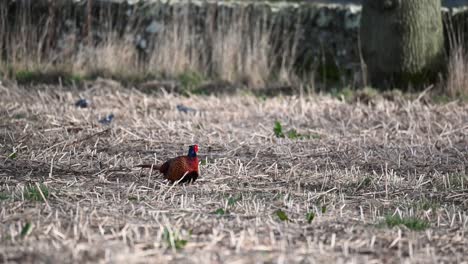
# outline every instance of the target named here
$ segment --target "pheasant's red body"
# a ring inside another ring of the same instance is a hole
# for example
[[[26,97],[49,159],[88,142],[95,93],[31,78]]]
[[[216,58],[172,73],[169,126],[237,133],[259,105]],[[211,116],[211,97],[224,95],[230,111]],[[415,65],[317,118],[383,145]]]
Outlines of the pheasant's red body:
[[[194,182],[198,178],[199,174],[198,164],[199,162],[196,152],[198,151],[198,146],[194,145],[189,147],[189,154],[186,156],[179,156],[168,160],[161,165],[139,165],[139,167],[156,169],[165,176],[164,178],[172,182],[180,181],[180,183],[187,182]]]
[[[180,182],[191,181],[195,181],[198,176],[198,157],[179,156],[179,157],[174,158],[167,161],[160,166],[159,170],[165,177],[167,179],[172,182],[178,181],[184,177],[184,179]]]

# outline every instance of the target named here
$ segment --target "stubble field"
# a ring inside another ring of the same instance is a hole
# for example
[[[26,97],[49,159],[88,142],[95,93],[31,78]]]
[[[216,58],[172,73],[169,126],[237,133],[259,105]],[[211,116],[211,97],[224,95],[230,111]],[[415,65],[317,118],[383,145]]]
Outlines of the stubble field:
[[[196,96],[186,97],[164,93],[146,94],[110,81],[100,80],[88,84],[83,91],[56,86],[18,87],[6,84],[0,85],[0,262],[76,263],[97,262],[128,263],[142,262],[163,263],[341,263],[460,262],[468,260],[468,175],[468,105],[456,102],[440,105],[429,104],[422,98],[410,101],[399,98],[393,100],[377,99],[364,103],[347,103],[331,97],[315,95],[263,98],[247,95]],[[161,162],[171,157],[186,154],[188,145],[199,143],[201,176],[195,184],[174,186],[165,182],[160,175],[133,167],[142,163]],[[92,102],[89,108],[76,108],[74,102],[81,97]],[[108,126],[97,121],[111,112],[116,116]],[[196,112],[182,112],[176,108],[180,104],[194,108]]]

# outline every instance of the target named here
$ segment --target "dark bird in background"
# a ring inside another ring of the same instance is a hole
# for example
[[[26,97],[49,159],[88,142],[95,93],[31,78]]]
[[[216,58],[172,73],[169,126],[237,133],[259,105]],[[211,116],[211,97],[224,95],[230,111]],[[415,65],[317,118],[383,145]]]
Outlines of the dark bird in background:
[[[194,108],[188,107],[184,105],[180,104],[179,103],[176,107],[178,111],[185,113],[193,112],[197,112],[196,111]]]
[[[75,103],[75,105],[76,107],[81,108],[87,108],[89,106],[90,102],[86,99],[82,99],[84,98],[80,99]]]
[[[195,182],[199,175],[198,164],[199,164],[199,160],[197,156],[198,149],[198,145],[190,145],[188,153],[186,156],[179,156],[168,160],[161,165],[149,164],[138,165],[137,167],[146,168],[152,168],[158,171],[164,175],[164,178],[168,180],[172,183],[177,182],[181,183],[188,182]]]
[[[114,117],[114,116],[112,113],[103,118],[99,120],[99,123],[107,125],[110,124]]]

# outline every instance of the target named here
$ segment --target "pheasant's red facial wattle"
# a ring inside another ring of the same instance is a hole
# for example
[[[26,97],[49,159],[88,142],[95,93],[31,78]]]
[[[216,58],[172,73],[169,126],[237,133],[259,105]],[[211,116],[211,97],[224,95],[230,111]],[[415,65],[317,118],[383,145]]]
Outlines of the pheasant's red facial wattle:
[[[194,145],[194,150],[196,154],[198,151],[198,145]]]

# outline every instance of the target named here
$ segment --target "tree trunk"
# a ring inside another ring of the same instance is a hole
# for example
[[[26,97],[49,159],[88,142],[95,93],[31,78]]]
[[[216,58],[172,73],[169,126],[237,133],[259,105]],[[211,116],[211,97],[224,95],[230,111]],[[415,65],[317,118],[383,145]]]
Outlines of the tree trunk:
[[[441,7],[441,0],[364,0],[363,4],[360,35],[362,56],[367,66],[369,76],[372,85],[383,88],[396,87],[405,89],[411,86],[420,87],[437,80],[438,74],[443,70],[444,62],[444,40]]]

